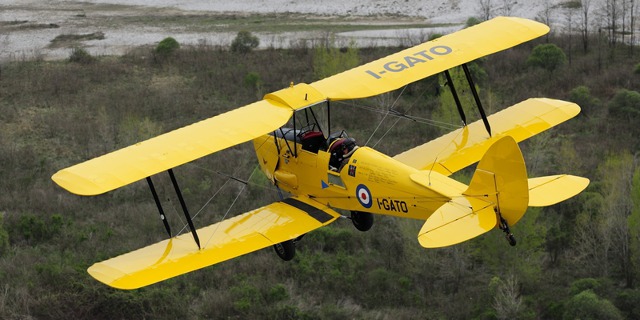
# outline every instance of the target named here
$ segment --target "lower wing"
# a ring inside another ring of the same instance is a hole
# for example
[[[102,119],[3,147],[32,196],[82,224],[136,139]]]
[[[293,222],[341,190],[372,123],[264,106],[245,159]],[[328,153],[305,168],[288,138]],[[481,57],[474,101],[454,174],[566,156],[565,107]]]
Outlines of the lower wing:
[[[88,269],[89,274],[99,281],[118,289],[134,289],[142,287],[249,253],[273,245],[295,238],[332,222],[341,215],[331,209],[315,201],[305,197],[292,197],[197,230],[198,235],[205,245],[199,250],[190,234],[184,234],[95,264]]]
[[[493,136],[489,136],[482,121],[477,121],[443,136],[394,156],[395,159],[420,170],[433,170],[448,176],[480,160],[491,145],[496,141],[505,136],[511,136],[518,142],[525,140],[548,129],[576,116],[580,111],[580,107],[574,103],[558,100],[543,98],[532,98],[519,103],[492,115],[487,118],[491,124]]]

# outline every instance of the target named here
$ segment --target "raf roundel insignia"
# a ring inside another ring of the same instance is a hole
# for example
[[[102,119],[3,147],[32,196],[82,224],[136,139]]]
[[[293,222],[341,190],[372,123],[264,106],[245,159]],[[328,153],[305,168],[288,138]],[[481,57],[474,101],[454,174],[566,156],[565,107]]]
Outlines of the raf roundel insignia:
[[[369,190],[364,184],[361,184],[357,186],[356,191],[356,195],[358,200],[362,206],[366,208],[370,208],[372,205],[372,199],[371,194]]]

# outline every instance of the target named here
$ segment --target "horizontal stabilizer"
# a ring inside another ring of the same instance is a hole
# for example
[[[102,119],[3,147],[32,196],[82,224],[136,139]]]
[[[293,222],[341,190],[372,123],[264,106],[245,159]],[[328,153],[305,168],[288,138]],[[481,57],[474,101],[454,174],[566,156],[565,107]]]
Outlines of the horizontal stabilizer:
[[[197,230],[199,236],[203,243],[202,249],[198,250],[190,234],[184,234],[95,264],[87,270],[94,278],[110,286],[121,289],[136,289],[258,250],[285,241],[296,238],[308,232],[333,222],[340,214],[309,198],[295,197],[286,199]]]
[[[418,236],[419,243],[424,247],[431,248],[444,247],[460,243],[478,236],[491,230],[497,225],[497,219],[492,204],[472,197],[459,197],[445,204],[430,216],[421,229]]]
[[[563,175],[559,175],[531,178],[528,180],[529,188],[529,206],[536,207],[550,206],[570,198],[576,195],[585,189],[588,185],[590,181],[586,178],[564,174]]]

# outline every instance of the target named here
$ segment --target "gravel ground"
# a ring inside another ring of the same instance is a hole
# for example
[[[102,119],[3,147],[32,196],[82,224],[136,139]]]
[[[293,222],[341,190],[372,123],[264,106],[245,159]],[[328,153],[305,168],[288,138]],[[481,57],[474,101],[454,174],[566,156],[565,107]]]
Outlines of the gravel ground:
[[[356,1],[334,0],[256,0],[231,1],[211,0],[207,1],[149,0],[98,0],[76,1],[18,0],[0,0],[0,61],[40,58],[49,60],[67,58],[74,47],[83,47],[94,55],[119,55],[136,46],[153,45],[168,36],[174,37],[182,44],[194,44],[229,45],[237,31],[230,25],[210,23],[217,17],[235,17],[253,14],[270,15],[287,22],[292,17],[302,22],[306,18],[315,22],[324,20],[327,26],[334,24],[359,24],[369,26],[368,30],[341,32],[335,34],[337,41],[344,43],[355,41],[357,45],[407,45],[423,41],[430,33],[447,33],[459,29],[469,17],[481,15],[479,0],[376,0]],[[328,37],[321,25],[310,30],[254,32],[261,39],[261,47],[287,47],[298,44],[302,40],[315,40]],[[564,1],[542,0],[514,2],[512,9],[499,5],[508,1],[495,0],[493,15],[505,14],[530,18],[538,16],[546,3],[556,4]],[[59,35],[85,35],[80,40],[52,42]],[[410,25],[445,24],[443,28],[414,28]],[[206,26],[184,22],[199,21],[209,19]],[[397,25],[408,25],[400,30]],[[394,23],[393,29],[385,28]],[[99,31],[104,37],[95,36]]]

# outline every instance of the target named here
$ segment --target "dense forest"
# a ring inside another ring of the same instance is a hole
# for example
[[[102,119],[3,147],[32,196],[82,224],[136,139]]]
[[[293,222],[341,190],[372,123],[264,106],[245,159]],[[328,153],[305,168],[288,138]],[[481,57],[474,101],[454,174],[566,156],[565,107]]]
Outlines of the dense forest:
[[[308,82],[394,52],[403,48],[333,48],[329,45],[300,45],[291,49],[241,50],[203,45],[176,49],[139,48],[119,57],[92,57],[81,49],[74,50],[67,61],[17,61],[0,64],[0,319],[54,318],[97,319],[143,318],[398,319],[639,319],[640,315],[640,82],[639,49],[593,35],[587,48],[575,37],[552,35],[476,61],[471,68],[486,111],[492,113],[530,97],[547,97],[574,101],[582,107],[581,115],[521,144],[530,176],[567,173],[588,177],[592,183],[581,195],[543,210],[530,208],[522,221],[512,228],[519,245],[511,247],[498,230],[457,246],[426,250],[415,239],[423,222],[377,215],[373,230],[359,233],[346,218],[308,234],[299,244],[295,259],[284,263],[269,248],[135,291],[117,291],[93,280],[85,271],[92,263],[162,240],[166,235],[148,188],[142,181],[98,197],[81,197],[69,194],[51,182],[51,175],[62,168],[260,99],[266,93],[288,86],[290,82]],[[461,124],[444,79],[434,76],[392,93],[365,100],[336,103],[332,110],[332,126],[344,128],[360,142],[392,155],[436,137]],[[175,169],[199,228],[278,199],[278,193],[259,172],[250,142]],[[157,180],[174,229],[183,223],[168,181]],[[467,91],[461,93],[470,118],[476,113],[472,98]],[[429,122],[388,116],[390,108]],[[465,182],[470,172],[463,172],[455,177]],[[250,182],[246,185],[232,179],[228,175]]]

